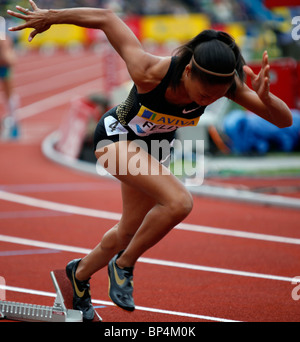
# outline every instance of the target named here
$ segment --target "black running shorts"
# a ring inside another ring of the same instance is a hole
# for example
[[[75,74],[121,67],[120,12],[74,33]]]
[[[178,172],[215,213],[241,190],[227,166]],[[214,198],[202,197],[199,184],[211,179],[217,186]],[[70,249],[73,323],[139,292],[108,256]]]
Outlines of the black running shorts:
[[[119,121],[116,112],[117,106],[106,113],[99,122],[96,128],[94,138],[94,149],[95,151],[109,145],[117,142],[126,140],[129,141],[134,141],[155,158],[165,165],[166,165],[165,161],[170,159],[172,145],[175,138],[175,131],[162,134],[153,134],[146,136],[138,136],[127,126],[123,126]]]

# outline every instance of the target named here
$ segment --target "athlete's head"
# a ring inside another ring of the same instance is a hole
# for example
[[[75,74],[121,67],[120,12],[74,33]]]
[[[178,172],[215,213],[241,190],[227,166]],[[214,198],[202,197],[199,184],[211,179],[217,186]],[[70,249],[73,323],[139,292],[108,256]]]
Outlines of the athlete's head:
[[[184,45],[177,49],[177,55],[178,57],[176,70],[173,76],[172,82],[172,86],[176,88],[183,83],[192,100],[202,105],[210,104],[219,98],[226,95],[233,97],[236,89],[236,76],[244,82],[244,73],[243,68],[245,61],[238,46],[233,38],[227,33],[213,30],[206,30]]]

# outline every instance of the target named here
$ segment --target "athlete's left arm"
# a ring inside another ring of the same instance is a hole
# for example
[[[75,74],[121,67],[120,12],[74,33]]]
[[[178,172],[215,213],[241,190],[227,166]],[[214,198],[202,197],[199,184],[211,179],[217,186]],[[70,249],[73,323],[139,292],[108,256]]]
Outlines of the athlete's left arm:
[[[252,90],[245,84],[238,80],[237,83],[237,90],[234,99],[235,102],[280,128],[290,127],[293,123],[292,113],[287,105],[280,99],[270,92],[270,66],[267,52],[265,52],[263,56],[262,69],[257,76],[249,66],[244,66],[244,72],[250,77],[253,89]]]

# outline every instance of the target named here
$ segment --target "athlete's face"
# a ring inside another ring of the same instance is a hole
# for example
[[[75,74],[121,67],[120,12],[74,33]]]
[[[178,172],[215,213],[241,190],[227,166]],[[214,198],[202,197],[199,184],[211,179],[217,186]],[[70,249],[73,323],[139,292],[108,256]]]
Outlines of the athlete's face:
[[[206,106],[216,101],[227,94],[232,84],[208,85],[193,77],[191,71],[188,67],[184,72],[183,80],[186,91],[191,100],[202,106]]]

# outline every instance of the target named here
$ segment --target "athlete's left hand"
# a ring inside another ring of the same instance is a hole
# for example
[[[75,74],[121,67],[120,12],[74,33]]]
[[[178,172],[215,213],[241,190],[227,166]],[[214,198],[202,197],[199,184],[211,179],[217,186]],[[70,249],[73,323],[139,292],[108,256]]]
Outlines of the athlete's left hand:
[[[30,33],[28,41],[31,42],[36,35],[40,33],[44,32],[50,28],[51,26],[47,20],[49,11],[47,10],[43,10],[38,7],[33,0],[28,0],[33,10],[31,11],[20,6],[16,6],[17,10],[21,12],[21,13],[8,10],[8,14],[19,19],[23,19],[25,22],[24,24],[8,29],[11,31],[19,31],[28,28],[32,28],[35,30]]]
[[[268,53],[266,50],[263,55],[262,66],[262,68],[259,74],[257,76],[254,72],[249,66],[244,66],[244,71],[251,79],[251,81],[253,89],[264,103],[267,103],[270,98],[270,67]]]

